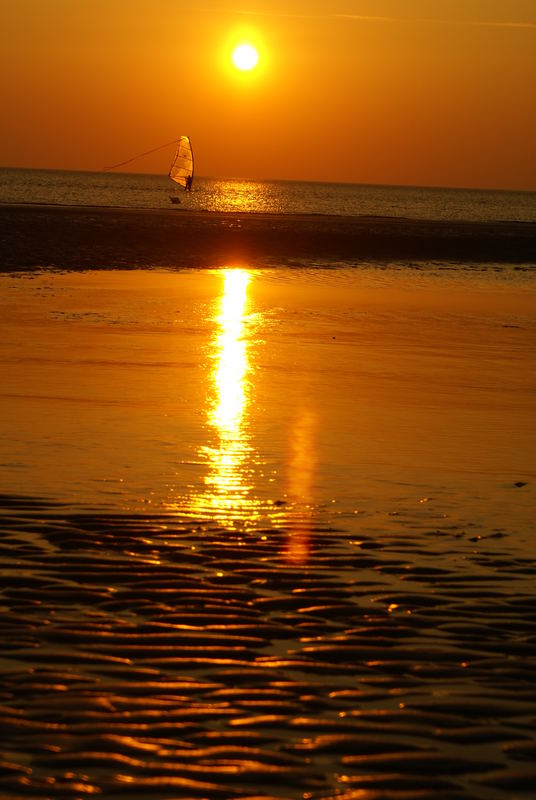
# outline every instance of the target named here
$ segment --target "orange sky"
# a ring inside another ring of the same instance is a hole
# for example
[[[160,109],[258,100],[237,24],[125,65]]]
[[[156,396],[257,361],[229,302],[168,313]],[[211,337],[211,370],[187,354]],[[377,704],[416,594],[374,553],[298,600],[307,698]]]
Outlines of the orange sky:
[[[187,133],[193,140],[198,174],[217,177],[272,178],[402,184],[536,189],[536,7],[533,0],[331,0],[192,0],[188,5],[174,0],[0,0],[0,108],[0,165],[98,170]],[[260,50],[259,68],[248,74],[239,74],[230,64],[231,45],[246,37]],[[167,172],[173,147],[129,165],[131,171]]]

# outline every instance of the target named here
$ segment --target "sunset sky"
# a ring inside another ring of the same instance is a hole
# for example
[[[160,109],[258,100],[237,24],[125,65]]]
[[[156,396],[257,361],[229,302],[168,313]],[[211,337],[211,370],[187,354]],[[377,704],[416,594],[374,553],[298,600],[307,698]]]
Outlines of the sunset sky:
[[[536,189],[536,6],[533,0],[201,0],[182,3],[176,0],[0,0],[0,108],[0,166],[99,170],[188,133],[195,147],[197,174],[216,177],[271,178],[394,184]],[[172,145],[124,168],[140,172],[167,172],[173,151]],[[252,43],[259,55],[258,65],[249,72],[239,72],[230,59],[234,45]]]

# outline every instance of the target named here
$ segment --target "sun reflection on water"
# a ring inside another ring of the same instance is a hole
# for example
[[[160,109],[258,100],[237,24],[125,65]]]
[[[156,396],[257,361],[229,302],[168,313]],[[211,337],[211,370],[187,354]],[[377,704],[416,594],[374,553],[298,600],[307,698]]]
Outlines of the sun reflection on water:
[[[252,412],[255,388],[253,378],[258,342],[254,333],[262,323],[263,317],[259,311],[251,312],[249,293],[253,276],[247,269],[235,268],[218,271],[223,287],[212,320],[215,324],[215,330],[209,344],[209,369],[206,373],[207,381],[206,401],[204,413],[205,440],[198,445],[196,465],[205,471],[191,487],[189,494],[173,504],[173,509],[199,521],[211,521],[228,528],[238,526],[252,529],[267,524],[275,528],[284,527],[288,532],[284,555],[287,561],[302,564],[308,561],[312,520],[314,511],[313,498],[317,459],[316,454],[316,417],[312,411],[302,408],[294,419],[289,434],[286,490],[282,495],[274,496],[276,470],[268,470],[266,458],[254,447],[255,423]]]
[[[216,401],[209,417],[211,424],[219,430],[223,436],[240,439],[240,427],[247,402],[245,380],[249,368],[248,355],[244,335],[245,315],[247,300],[247,288],[251,277],[247,271],[238,269],[225,272],[223,295],[221,299],[221,312],[219,318],[220,331],[216,343],[217,361],[213,376],[213,380],[216,390]]]
[[[230,212],[249,212],[268,211],[274,213],[281,213],[280,190],[276,184],[241,180],[228,180],[213,181],[207,196],[207,207],[216,207],[219,211]]]
[[[252,446],[248,411],[251,403],[251,384],[249,378],[251,370],[248,335],[248,288],[252,275],[245,269],[222,270],[223,288],[216,320],[218,329],[211,345],[211,354],[214,363],[210,375],[209,401],[206,416],[210,434],[208,443],[200,446],[198,452],[207,469],[204,481],[204,489],[189,498],[190,513],[207,516],[221,524],[231,525],[238,520],[251,523],[258,519],[262,511],[260,501],[253,496],[253,486],[255,454]]]

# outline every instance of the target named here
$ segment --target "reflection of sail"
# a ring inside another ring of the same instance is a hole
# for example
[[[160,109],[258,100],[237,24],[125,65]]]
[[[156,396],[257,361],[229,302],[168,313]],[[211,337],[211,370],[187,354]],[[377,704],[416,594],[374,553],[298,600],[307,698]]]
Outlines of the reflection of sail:
[[[304,409],[300,414],[295,423],[290,441],[289,475],[288,484],[290,497],[301,506],[300,522],[289,535],[286,554],[289,561],[303,563],[307,561],[309,553],[310,527],[314,489],[313,485],[316,472],[316,463],[315,432],[316,420],[312,411]]]

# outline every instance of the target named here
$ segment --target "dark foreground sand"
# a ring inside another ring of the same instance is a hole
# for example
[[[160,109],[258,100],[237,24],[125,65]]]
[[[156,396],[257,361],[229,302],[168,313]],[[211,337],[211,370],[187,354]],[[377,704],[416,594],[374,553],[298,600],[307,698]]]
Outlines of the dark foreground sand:
[[[76,514],[36,499],[4,495],[0,498],[2,522],[2,666],[0,723],[4,740],[0,774],[1,798],[147,798],[341,798],[356,800],[486,800],[534,797],[535,780],[536,562],[511,555],[507,535],[492,531],[481,537],[451,522],[392,520],[382,534],[363,531],[358,540],[332,526],[224,530],[211,522],[195,525],[174,515]],[[314,542],[305,566],[284,557],[305,534]]]
[[[446,222],[373,217],[312,216],[196,212],[177,209],[153,210],[116,209],[29,205],[2,205],[0,209],[0,271],[17,271],[40,267],[81,268],[184,267],[226,266],[238,263],[249,263],[254,265],[341,261],[350,263],[375,260],[451,260],[462,262],[536,263],[536,224],[507,222],[487,223]]]

